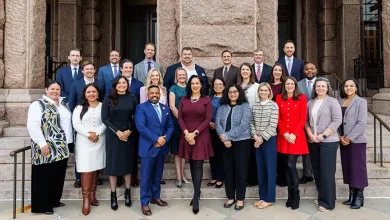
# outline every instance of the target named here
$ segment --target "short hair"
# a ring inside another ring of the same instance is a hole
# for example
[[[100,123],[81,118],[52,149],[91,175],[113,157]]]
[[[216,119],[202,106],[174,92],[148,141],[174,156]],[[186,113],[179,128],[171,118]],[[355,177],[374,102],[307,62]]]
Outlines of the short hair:
[[[74,47],[70,49],[68,53],[69,56],[71,52],[73,51],[77,51],[81,54],[79,55],[82,56],[82,52],[81,49],[77,48],[78,47]]]
[[[118,50],[114,49],[110,51],[110,55],[112,52],[117,52],[119,55],[120,57],[120,52]]]
[[[287,75],[286,76],[286,71],[282,64],[278,63],[276,63],[272,68],[271,73],[271,77],[270,82],[271,84],[275,83],[275,81],[273,73],[275,67],[277,66],[281,67],[282,73],[281,79],[281,83],[283,83]]]
[[[96,67],[92,62],[88,61],[84,61],[81,66],[82,71],[83,70],[85,66],[90,65],[92,65],[96,70]]]
[[[123,60],[122,60],[120,64],[120,68],[123,68],[123,65],[126,63],[132,63],[134,67],[134,65],[133,61],[129,60],[131,59],[125,59]]]
[[[258,48],[254,50],[253,53],[259,52],[263,52],[264,54],[264,51]]]
[[[344,79],[341,84],[340,87],[340,98],[347,98],[347,95],[346,95],[344,87],[345,87],[346,82],[350,80],[353,81],[356,87],[356,96],[357,94],[360,98],[361,96],[361,94],[359,88],[359,84],[357,80],[354,78],[350,77],[345,79]]]
[[[190,47],[183,47],[181,51],[182,54],[184,50],[189,50],[189,51],[193,52],[192,48]]]
[[[186,83],[187,81],[188,77],[187,79],[188,75],[187,77],[187,72],[184,68],[180,67],[178,67],[175,72],[175,77],[174,82],[177,83],[178,83],[177,76],[178,71],[183,70],[185,72],[186,76]]]
[[[222,57],[225,52],[231,53],[230,54],[232,57],[233,55],[233,53],[232,52],[228,50],[223,50],[225,51],[222,51],[221,55]]]
[[[202,78],[197,75],[192,75],[189,79],[187,83],[186,90],[186,97],[190,99],[192,95],[191,83],[194,78],[195,78],[199,79],[201,86],[200,93],[201,97],[202,97],[206,95],[205,87],[204,89],[204,84]]]
[[[300,99],[300,95],[301,93],[299,91],[297,80],[296,81],[295,77],[289,76],[287,76],[284,81],[282,87],[282,99],[287,101],[288,97],[287,91],[285,87],[286,87],[286,83],[289,79],[293,81],[295,85],[295,87],[292,98],[294,100],[298,100]]]
[[[248,83],[253,84],[256,82],[255,79],[254,72],[251,64],[247,63],[244,63],[240,66],[239,71],[239,72],[237,76],[237,84],[240,85],[241,85],[243,81],[243,77],[241,75],[241,70],[243,66],[245,66],[249,67],[251,73],[250,74],[249,78],[250,82]]]
[[[223,91],[221,92],[224,92],[226,88],[226,84],[224,80],[225,79],[223,79],[220,77],[215,77],[217,78],[213,78],[211,84],[211,88],[210,95],[213,96],[215,95],[214,86],[215,81],[218,80],[222,81],[224,87],[225,87]]]
[[[160,91],[160,87],[156,85],[150,85],[148,88],[148,93],[150,89],[154,88],[158,88]]]
[[[283,49],[287,43],[292,43],[295,47],[295,42],[291,40],[286,40],[283,45]]]
[[[56,84],[57,84],[61,87],[60,83],[52,79],[48,79],[46,83],[45,84],[45,89],[48,89],[51,85]]]
[[[245,95],[244,91],[239,85],[235,84],[230,84],[232,85],[228,85],[228,86],[225,90],[223,96],[220,101],[220,105],[230,104],[230,100],[228,96],[230,88],[234,87],[235,88],[238,90],[239,96],[236,102],[237,105],[240,105],[244,103],[247,103],[247,99]]]
[[[314,81],[313,88],[311,94],[311,99],[313,99],[317,98],[318,95],[315,90],[316,86],[317,83],[323,81],[321,82],[325,82],[327,86],[327,93],[325,93],[329,96],[333,96],[331,95],[332,93],[332,89],[328,79],[323,77],[316,77],[316,80]]]
[[[146,43],[144,47],[145,50],[148,45],[155,47],[154,48],[155,51],[156,49],[156,45],[153,43]]]
[[[260,100],[261,100],[260,95],[260,88],[263,87],[267,87],[267,89],[268,89],[270,93],[268,97],[268,99],[272,100],[273,96],[273,92],[271,87],[269,83],[265,82],[261,82],[263,83],[260,83],[258,88],[257,95],[259,99]]]

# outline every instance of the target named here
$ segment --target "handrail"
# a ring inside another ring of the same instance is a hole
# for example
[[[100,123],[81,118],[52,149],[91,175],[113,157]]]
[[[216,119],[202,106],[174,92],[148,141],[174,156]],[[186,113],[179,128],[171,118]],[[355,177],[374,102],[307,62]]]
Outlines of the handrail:
[[[22,190],[21,209],[21,213],[24,213],[24,202],[25,182],[25,151],[31,149],[31,146],[26,146],[24,147],[10,152],[10,156],[13,157],[14,157],[14,170],[13,189],[13,219],[17,218],[16,217],[16,204],[17,186],[17,157],[18,153],[22,153]]]
[[[382,168],[383,166],[383,142],[382,125],[388,131],[390,132],[390,126],[385,123],[374,111],[369,108],[368,107],[368,112],[373,115],[374,119],[374,164],[376,164],[376,158],[377,160],[376,153],[376,120],[378,120],[380,124],[380,161]],[[337,76],[333,73],[329,73],[339,82],[337,83],[342,83],[342,80]],[[338,89],[337,87],[336,89]]]

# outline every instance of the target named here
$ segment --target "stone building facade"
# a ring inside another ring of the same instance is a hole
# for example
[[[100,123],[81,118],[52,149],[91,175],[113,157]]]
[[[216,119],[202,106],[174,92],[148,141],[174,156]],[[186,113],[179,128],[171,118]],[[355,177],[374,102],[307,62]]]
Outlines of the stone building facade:
[[[131,16],[125,8],[130,4],[134,7],[145,5],[156,8],[156,26],[151,27],[155,32],[157,48],[156,58],[165,68],[178,61],[181,48],[188,45],[193,48],[196,63],[204,67],[209,75],[221,64],[220,54],[222,50],[228,49],[234,52],[234,63],[252,62],[252,51],[257,48],[264,50],[266,63],[273,64],[279,56],[281,19],[284,13],[279,6],[283,4],[293,4],[293,15],[286,22],[293,30],[290,36],[294,36],[297,46],[296,56],[316,64],[321,74],[335,74],[341,78],[353,75],[354,68],[353,61],[361,52],[361,15],[362,0],[228,0],[222,1],[194,0],[36,0],[32,1],[20,0],[0,0],[0,89],[0,126],[25,125],[28,106],[30,102],[41,95],[45,80],[45,55],[49,54],[56,61],[66,61],[68,50],[73,47],[83,48],[83,60],[90,60],[98,66],[108,63],[108,56],[111,49],[123,50],[125,46],[130,44],[128,36],[132,37],[132,33],[125,34],[127,21],[122,18]],[[390,0],[382,0],[383,41],[384,87],[390,88]]]

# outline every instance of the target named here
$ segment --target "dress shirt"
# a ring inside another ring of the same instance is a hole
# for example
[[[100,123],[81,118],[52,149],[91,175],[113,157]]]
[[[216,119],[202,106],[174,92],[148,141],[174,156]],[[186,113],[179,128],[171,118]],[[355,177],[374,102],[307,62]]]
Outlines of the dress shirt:
[[[194,75],[198,76],[198,75],[195,68],[195,66],[194,62],[190,68],[186,67],[183,63],[181,63],[182,67],[186,70],[187,74],[187,82],[191,76]]]
[[[291,61],[290,60],[291,63],[291,69],[292,71],[293,64],[293,60],[294,56],[291,56],[290,58],[286,56],[285,57],[285,61],[287,69],[286,72],[287,70],[288,75],[292,74],[289,72],[288,72],[289,58]]]
[[[159,103],[154,104],[152,103],[153,106],[159,118],[160,122],[161,122],[162,117],[162,113],[160,108]]]
[[[131,84],[132,76],[131,78],[131,76],[127,78],[129,83],[129,90],[131,86]]]
[[[144,59],[144,63],[146,75],[148,72],[148,62],[150,62],[151,69],[155,67],[155,61],[153,59],[151,60]]]
[[[74,74],[74,68],[78,69],[76,71],[77,75],[79,70],[79,65],[76,66],[70,65],[72,74],[72,78],[76,80],[76,76]]]
[[[258,66],[260,66],[261,73],[261,75],[263,71],[263,67],[264,63],[260,63],[260,64],[255,63],[255,69],[253,70],[256,77]]]
[[[47,145],[46,140],[43,134],[41,129],[41,125],[42,113],[40,104],[36,101],[31,104],[29,108],[28,115],[27,127],[29,131],[31,139],[41,147],[41,148]],[[66,139],[68,144],[73,142],[73,134],[71,120],[71,113],[66,107],[61,104],[63,97],[59,97],[59,106],[56,105],[58,111],[60,115],[60,127],[65,131]],[[44,95],[43,94],[43,98],[49,102],[55,105],[55,101]]]
[[[87,85],[93,83],[94,83],[94,79],[93,77],[92,81],[90,81],[86,78],[84,77],[85,84]]]
[[[309,87],[308,82],[311,81],[311,85],[313,90],[314,83],[316,79],[316,77],[315,77],[311,80],[310,80],[306,78],[305,77],[306,81],[306,85],[309,92],[309,94],[310,96],[312,92]]]
[[[118,76],[120,71],[120,67],[119,63],[115,64],[112,64],[111,62],[111,67],[114,79],[116,76],[115,77],[114,65],[116,65],[117,72]]]

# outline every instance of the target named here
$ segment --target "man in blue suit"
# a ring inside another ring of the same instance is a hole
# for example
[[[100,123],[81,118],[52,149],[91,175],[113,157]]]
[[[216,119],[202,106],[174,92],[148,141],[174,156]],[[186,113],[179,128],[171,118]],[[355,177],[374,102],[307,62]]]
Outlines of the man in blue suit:
[[[271,78],[271,75],[272,67],[264,63],[264,53],[262,50],[258,49],[257,49],[253,52],[254,58],[254,62],[255,62],[252,66],[255,75],[255,79],[257,83],[268,82],[270,82]]]
[[[140,81],[133,77],[133,65],[134,65],[132,61],[128,59],[124,59],[121,63],[121,71],[122,75],[126,77],[129,81],[129,90],[137,99],[139,104],[140,100],[140,88],[145,85]]]
[[[208,78],[204,69],[193,62],[192,57],[193,59],[192,50],[190,47],[185,47],[182,49],[181,56],[181,62],[179,62],[175,64],[168,67],[164,77],[163,86],[169,91],[170,87],[174,84],[175,84],[175,72],[178,67],[182,67],[186,70],[187,74],[187,79],[188,79],[193,75],[198,75],[203,81],[203,87],[207,94],[209,93],[209,85]]]
[[[81,104],[81,97],[85,86],[88,84],[92,83],[96,85],[99,89],[99,100],[101,103],[104,99],[105,95],[105,88],[103,83],[97,80],[95,80],[95,70],[96,72],[95,66],[92,62],[88,61],[85,61],[81,66],[82,72],[84,76],[83,78],[76,81],[74,83],[71,88],[69,96],[69,106],[72,113],[74,109],[77,105]]]
[[[84,77],[80,68],[79,64],[82,59],[81,52],[81,50],[77,48],[72,48],[69,52],[68,57],[70,64],[69,66],[59,69],[57,74],[56,81],[60,83],[61,89],[61,94],[60,92],[61,97],[65,97],[68,98],[69,96],[71,87],[74,82]]]
[[[119,64],[121,59],[119,52],[115,50],[111,50],[109,58],[110,60],[110,64],[100,67],[98,71],[98,80],[102,82],[104,85],[106,94],[107,94],[111,91],[112,85],[112,81],[116,76],[121,75],[120,68]]]
[[[140,134],[139,145],[139,155],[141,158],[141,175],[140,194],[141,210],[144,215],[149,216],[152,214],[149,203],[158,205],[159,206],[167,206],[168,204],[164,201],[160,199],[161,188],[160,184],[163,172],[165,158],[168,152],[168,147],[167,143],[171,137],[174,129],[173,121],[172,121],[169,107],[160,103],[159,104],[160,94],[160,87],[153,85],[148,88],[148,97],[149,101],[138,105],[136,110],[135,117],[136,127]]]
[[[285,55],[284,57],[279,59],[276,63],[278,63],[282,64],[285,69],[287,74],[290,76],[296,77],[294,78],[298,81],[305,78],[304,73],[304,61],[293,56],[295,51],[295,49],[294,42],[290,40],[287,40],[284,45],[284,49]]]

